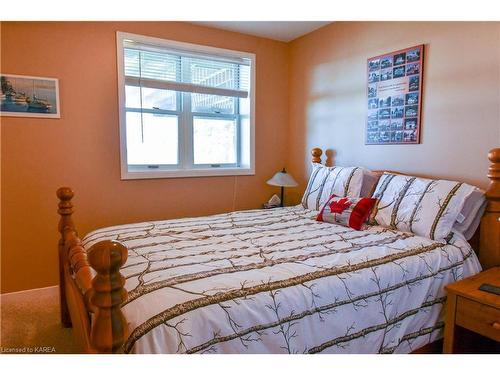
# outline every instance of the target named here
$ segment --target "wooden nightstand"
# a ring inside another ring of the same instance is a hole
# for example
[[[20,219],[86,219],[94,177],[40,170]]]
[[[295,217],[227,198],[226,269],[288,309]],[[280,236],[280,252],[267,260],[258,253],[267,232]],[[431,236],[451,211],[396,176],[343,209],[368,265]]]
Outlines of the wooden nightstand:
[[[479,286],[484,283],[500,286],[500,267],[495,267],[471,277],[449,285],[445,287],[447,294],[445,325],[443,349],[443,353],[453,353],[455,348],[456,340],[456,332],[457,326],[461,327],[496,341],[500,343],[500,296],[479,290]]]

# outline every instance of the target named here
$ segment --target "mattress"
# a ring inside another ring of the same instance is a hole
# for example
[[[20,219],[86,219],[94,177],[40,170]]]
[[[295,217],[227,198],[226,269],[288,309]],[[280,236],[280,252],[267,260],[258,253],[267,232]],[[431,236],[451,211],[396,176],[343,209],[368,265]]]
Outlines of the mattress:
[[[408,353],[442,337],[445,285],[478,272],[482,269],[474,252],[462,235],[456,234],[445,243],[375,225],[360,232],[338,225],[314,221],[317,212],[296,206],[275,209],[242,211],[203,217],[150,222],[104,228],[90,233],[82,240],[86,249],[100,240],[118,240],[128,247],[128,259],[121,271],[125,278],[128,297],[122,308],[129,325],[129,336],[122,347],[125,353]]]

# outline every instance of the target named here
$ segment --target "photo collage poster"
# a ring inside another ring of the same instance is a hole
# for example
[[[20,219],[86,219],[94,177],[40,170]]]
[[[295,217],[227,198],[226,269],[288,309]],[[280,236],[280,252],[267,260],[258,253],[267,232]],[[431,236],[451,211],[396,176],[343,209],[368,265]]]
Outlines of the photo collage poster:
[[[367,59],[367,105],[368,111],[366,129],[366,144],[415,144],[420,143],[420,126],[422,95],[422,81],[424,45],[417,46]]]

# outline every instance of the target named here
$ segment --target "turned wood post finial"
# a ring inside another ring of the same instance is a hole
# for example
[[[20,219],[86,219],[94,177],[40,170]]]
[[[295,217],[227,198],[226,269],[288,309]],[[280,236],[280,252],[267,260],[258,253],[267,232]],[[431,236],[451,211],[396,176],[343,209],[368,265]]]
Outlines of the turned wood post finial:
[[[57,191],[56,193],[58,198],[63,201],[67,201],[72,199],[74,195],[74,193],[72,189],[68,187],[60,187]]]
[[[68,187],[62,187],[57,190],[56,194],[60,201],[58,205],[58,212],[61,217],[59,224],[59,232],[63,235],[64,228],[70,226],[73,230],[73,224],[71,218],[72,213],[73,215],[73,205],[71,201],[74,196],[74,193],[72,189]]]
[[[500,148],[494,148],[487,154],[491,164],[488,171],[488,176],[490,183],[486,191],[486,196],[488,203],[481,221],[480,232],[480,244],[479,257],[483,268],[487,268],[500,265],[500,179]]]
[[[66,263],[68,259],[68,249],[72,246],[78,245],[76,231],[71,216],[73,213],[73,206],[71,200],[73,198],[74,194],[71,188],[67,187],[62,187],[57,190],[56,194],[59,200],[58,207],[58,214],[61,216],[58,224],[58,230],[61,235],[58,246],[59,264],[60,307],[61,321],[64,327],[71,327],[71,320],[69,311],[66,300],[66,291],[64,269]],[[69,232],[74,232],[74,236],[71,236],[71,243],[66,243],[65,234],[69,234]]]
[[[491,150],[488,154],[488,159],[490,160],[491,164],[489,168],[488,175],[489,180],[490,178],[490,185],[486,193],[489,199],[496,199],[496,200],[500,199],[500,148],[496,148]]]
[[[488,157],[491,162],[494,163],[500,163],[500,148],[495,148],[489,151],[491,152],[488,153]]]
[[[127,323],[120,307],[127,297],[127,293],[124,287],[125,281],[124,277],[120,274],[119,270],[125,263],[127,259],[127,248],[119,242],[106,240],[95,244],[88,250],[88,260],[90,264],[97,272],[92,282],[93,292],[91,300],[96,309],[96,313],[91,330],[91,342],[94,348],[101,352],[109,353],[119,351],[128,334]]]
[[[311,152],[312,156],[312,162],[315,163],[321,163],[321,156],[323,152],[322,151],[320,148],[313,148]]]
[[[328,167],[332,167],[333,165],[333,161],[334,151],[331,149],[327,149],[326,151],[325,149],[325,154],[326,158],[325,165]]]

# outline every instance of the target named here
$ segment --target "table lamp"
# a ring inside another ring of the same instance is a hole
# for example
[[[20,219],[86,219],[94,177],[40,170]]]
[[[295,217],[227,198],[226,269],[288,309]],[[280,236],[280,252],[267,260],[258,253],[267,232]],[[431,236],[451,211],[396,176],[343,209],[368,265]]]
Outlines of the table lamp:
[[[284,167],[282,171],[276,173],[272,178],[267,181],[267,184],[274,186],[278,186],[281,187],[281,198],[280,196],[281,202],[281,207],[283,207],[284,201],[284,188],[287,187],[293,187],[298,185],[298,184],[291,175],[286,172],[285,168]]]

